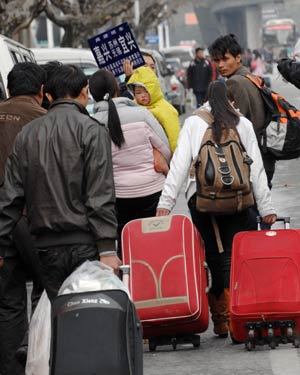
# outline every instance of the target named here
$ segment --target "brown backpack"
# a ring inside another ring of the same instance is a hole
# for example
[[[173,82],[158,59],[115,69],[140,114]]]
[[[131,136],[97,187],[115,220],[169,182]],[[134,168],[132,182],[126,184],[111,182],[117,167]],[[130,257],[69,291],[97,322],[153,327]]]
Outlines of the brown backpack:
[[[250,179],[250,166],[253,161],[247,154],[238,133],[235,129],[229,129],[222,134],[221,141],[217,144],[213,141],[212,127],[209,125],[203,137],[197,159],[194,163],[197,189],[196,207],[198,211],[213,214],[234,214],[239,212],[254,205],[254,199]],[[213,117],[208,111],[198,110],[195,114],[201,117],[210,125],[213,123]]]

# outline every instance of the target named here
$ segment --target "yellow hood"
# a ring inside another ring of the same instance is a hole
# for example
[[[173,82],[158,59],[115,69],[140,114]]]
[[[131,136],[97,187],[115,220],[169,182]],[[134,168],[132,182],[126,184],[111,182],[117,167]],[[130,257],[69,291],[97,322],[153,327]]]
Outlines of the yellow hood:
[[[150,68],[146,67],[141,67],[135,70],[135,71],[128,81],[127,85],[132,85],[136,84],[141,85],[146,88],[146,89],[150,95],[150,101],[149,105],[143,107],[147,108],[163,127],[168,138],[170,147],[173,153],[177,145],[177,141],[180,130],[180,123],[178,113],[174,107],[164,99],[157,76],[155,74]]]
[[[128,81],[127,85],[134,85],[135,83],[144,86],[150,95],[150,103],[146,107],[150,107],[158,101],[162,99],[163,99],[163,94],[160,87],[159,81],[157,77],[153,71],[150,68],[146,67],[141,67],[137,69],[136,69]]]

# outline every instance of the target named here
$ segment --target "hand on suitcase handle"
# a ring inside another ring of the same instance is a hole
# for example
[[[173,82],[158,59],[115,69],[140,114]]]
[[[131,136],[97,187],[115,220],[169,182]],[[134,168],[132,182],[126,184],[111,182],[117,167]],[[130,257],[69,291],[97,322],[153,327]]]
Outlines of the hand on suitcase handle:
[[[272,214],[270,215],[264,216],[262,219],[263,223],[271,225],[273,224],[277,221],[277,217],[276,214]]]
[[[115,255],[111,256],[101,256],[101,252],[99,257],[101,262],[110,267],[113,269],[115,274],[118,275],[119,273],[119,269],[122,263],[118,256]]]
[[[170,214],[170,210],[163,208],[157,208],[156,212],[156,216],[168,216]]]
[[[256,217],[256,219],[258,230],[261,230],[261,223],[264,222],[264,223],[272,225],[273,224],[276,222],[284,222],[284,226],[286,230],[287,229],[290,227],[290,217],[283,217],[275,215],[268,215],[263,218],[262,218],[259,216]],[[274,216],[275,218],[276,219],[272,222],[267,222],[263,219],[268,218],[272,218],[272,221]]]

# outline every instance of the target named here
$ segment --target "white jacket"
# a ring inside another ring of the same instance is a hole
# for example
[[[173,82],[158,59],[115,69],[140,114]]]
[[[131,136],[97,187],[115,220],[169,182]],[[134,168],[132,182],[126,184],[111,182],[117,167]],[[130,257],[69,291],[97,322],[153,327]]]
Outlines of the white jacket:
[[[199,151],[202,139],[208,125],[203,119],[193,114],[191,117],[187,118],[180,133],[177,147],[172,158],[169,172],[159,201],[158,208],[164,208],[171,211],[175,204],[178,195],[185,181],[186,183],[186,197],[188,201],[196,191],[196,183],[195,178],[190,178],[189,173],[192,162],[197,156]],[[248,154],[252,159],[250,178],[253,185],[253,191],[257,204],[259,212],[262,217],[275,213],[271,199],[271,193],[267,184],[267,178],[265,172],[261,155],[252,123],[244,117],[240,117],[240,120],[237,129],[243,144]]]

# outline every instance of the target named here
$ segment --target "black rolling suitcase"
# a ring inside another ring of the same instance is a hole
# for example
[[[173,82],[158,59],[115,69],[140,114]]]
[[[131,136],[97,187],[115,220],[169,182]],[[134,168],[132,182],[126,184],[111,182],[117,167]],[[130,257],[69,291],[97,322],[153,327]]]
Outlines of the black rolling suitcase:
[[[143,375],[143,352],[142,329],[133,304],[123,290],[104,290],[100,291],[67,294],[56,297],[52,307],[52,331],[50,369],[50,375]]]

